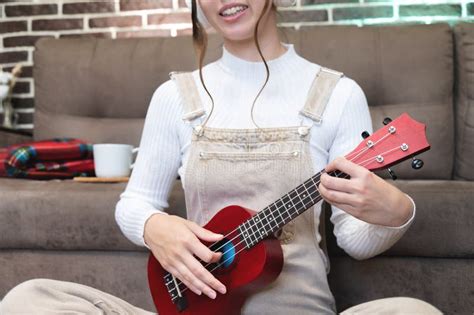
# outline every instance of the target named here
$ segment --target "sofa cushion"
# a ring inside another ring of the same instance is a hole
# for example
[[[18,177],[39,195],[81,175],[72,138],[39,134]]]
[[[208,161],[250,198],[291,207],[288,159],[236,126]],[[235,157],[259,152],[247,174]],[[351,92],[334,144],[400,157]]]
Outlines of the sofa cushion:
[[[126,183],[82,183],[71,180],[55,180],[41,181],[7,178],[0,178],[0,230],[2,234],[0,241],[0,249],[23,249],[27,248],[59,250],[135,250],[140,248],[134,245],[123,236],[115,220],[114,212],[120,193],[125,190]],[[185,210],[183,193],[178,180],[170,197],[170,209]]]
[[[54,135],[65,137],[77,138],[92,144],[99,143],[118,143],[129,144],[135,146],[139,146],[139,142],[144,124],[144,118],[104,118],[76,116],[54,113],[48,113],[38,109],[35,112],[35,131],[35,138],[48,139]]]
[[[455,171],[455,177],[459,179],[474,180],[474,79],[474,60],[472,57],[474,54],[474,24],[470,23],[459,23],[454,27],[456,42],[455,68],[456,78],[455,91],[456,101],[456,148]]]
[[[386,256],[448,257],[470,258],[474,257],[474,233],[471,232],[474,225],[474,217],[472,213],[472,204],[474,204],[474,182],[460,181],[420,180],[398,180],[393,183],[413,198],[417,206],[415,220],[404,236],[391,248],[381,255]],[[347,256],[336,244],[335,236],[330,232],[326,232],[329,252],[333,255]],[[327,226],[326,231],[331,231],[332,227],[327,219]]]
[[[392,167],[399,179],[452,179],[454,148],[454,128],[452,103],[404,103],[402,104],[376,106],[370,107],[374,131],[382,127],[384,118],[389,117],[394,119],[406,111],[413,119],[426,124],[426,133],[431,149],[417,156],[425,162],[423,167],[419,170],[414,170],[411,166],[411,159]],[[376,172],[383,177],[388,178],[389,176],[387,170]]]

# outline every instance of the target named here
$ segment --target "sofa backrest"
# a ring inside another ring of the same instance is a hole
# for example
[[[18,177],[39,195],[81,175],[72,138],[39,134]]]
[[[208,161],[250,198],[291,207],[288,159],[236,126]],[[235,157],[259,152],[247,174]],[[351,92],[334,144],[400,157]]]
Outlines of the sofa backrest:
[[[34,139],[39,140],[54,137],[77,137],[93,143],[106,142],[138,145],[150,99],[156,88],[162,83],[169,79],[168,73],[176,68],[191,69],[195,66],[190,36],[173,38],[101,39],[93,38],[57,39],[42,39],[37,42],[34,57],[35,100],[34,129]]]
[[[61,136],[78,137],[94,143],[101,142],[118,142],[138,145],[148,105],[154,91],[160,84],[169,79],[169,71],[188,71],[196,69],[194,52],[190,35],[174,38],[100,39],[41,39],[36,43],[34,72],[36,100],[34,136],[36,140]],[[386,115],[394,118],[405,111],[428,125],[428,138],[433,148],[423,155],[426,167],[416,173],[410,169],[408,163],[396,169],[400,178],[429,178],[448,179],[452,177],[454,147],[453,104],[453,61],[452,54],[453,46],[452,31],[448,24],[361,27],[351,26],[329,26],[303,27],[298,30],[284,28],[284,41],[293,43],[297,52],[312,62],[343,72],[360,84],[366,94],[376,130]],[[220,57],[222,41],[217,34],[212,34],[205,62],[210,62]]]
[[[474,83],[474,61],[472,57],[474,54],[474,24],[470,23],[460,23],[455,26],[456,51],[455,66],[456,82],[455,86],[456,124],[456,140],[455,171],[454,175],[456,179],[474,180]]]

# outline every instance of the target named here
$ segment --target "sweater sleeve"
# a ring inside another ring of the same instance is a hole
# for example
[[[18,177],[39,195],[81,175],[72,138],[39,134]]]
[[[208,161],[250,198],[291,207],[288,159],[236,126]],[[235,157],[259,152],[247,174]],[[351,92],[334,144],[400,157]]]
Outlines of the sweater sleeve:
[[[411,218],[404,224],[399,227],[391,227],[371,224],[356,218],[342,210],[332,205],[332,211],[331,220],[334,225],[334,233],[336,237],[338,245],[351,256],[356,259],[366,259],[377,255],[386,250],[399,240],[413,222],[415,214],[415,205],[412,199],[410,198],[413,204],[413,210]],[[362,139],[360,135],[365,130],[372,134],[372,124],[365,94],[359,85],[354,80],[353,89],[340,117],[337,134],[329,151],[329,162],[339,156],[343,156],[356,147]]]
[[[180,144],[177,125],[180,121],[179,98],[177,91],[172,81],[168,80],[158,87],[152,97],[146,116],[139,146],[139,150],[131,176],[124,192],[122,192],[115,208],[115,218],[121,230],[127,238],[137,245],[146,246],[143,236],[146,220],[152,215],[157,213],[165,215],[164,209],[168,207],[168,195],[177,176],[177,171],[181,162]]]

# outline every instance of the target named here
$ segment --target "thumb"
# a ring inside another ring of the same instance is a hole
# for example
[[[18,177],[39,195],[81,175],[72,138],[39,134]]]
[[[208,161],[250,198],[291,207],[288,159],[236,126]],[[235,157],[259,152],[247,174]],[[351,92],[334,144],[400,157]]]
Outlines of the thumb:
[[[213,233],[212,231],[205,229],[202,227],[193,222],[188,222],[188,226],[193,233],[200,239],[205,241],[212,242],[221,240],[224,236],[221,234]]]

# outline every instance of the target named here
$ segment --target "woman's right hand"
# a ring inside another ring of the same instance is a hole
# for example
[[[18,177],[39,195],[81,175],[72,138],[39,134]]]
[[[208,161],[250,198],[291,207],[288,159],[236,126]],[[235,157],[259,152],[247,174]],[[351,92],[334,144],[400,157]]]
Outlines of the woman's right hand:
[[[158,260],[162,267],[180,280],[190,289],[200,296],[202,292],[214,300],[217,291],[223,294],[227,291],[225,286],[210,273],[194,256],[195,255],[203,261],[207,263],[216,262],[221,258],[221,253],[212,251],[200,241],[215,242],[222,239],[223,235],[214,233],[201,227],[195,223],[177,216],[157,213],[151,216],[145,224],[144,235],[145,242],[150,248],[154,256]]]

